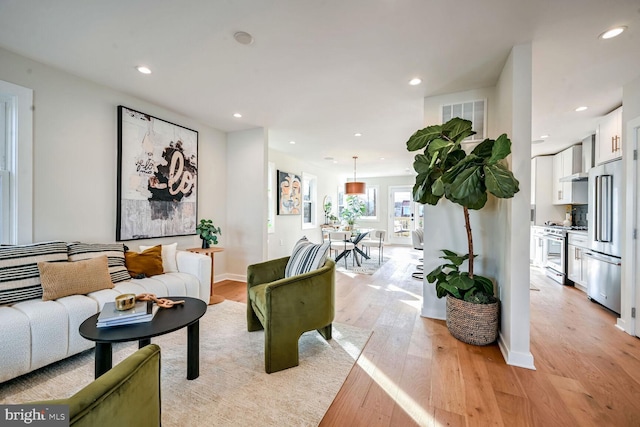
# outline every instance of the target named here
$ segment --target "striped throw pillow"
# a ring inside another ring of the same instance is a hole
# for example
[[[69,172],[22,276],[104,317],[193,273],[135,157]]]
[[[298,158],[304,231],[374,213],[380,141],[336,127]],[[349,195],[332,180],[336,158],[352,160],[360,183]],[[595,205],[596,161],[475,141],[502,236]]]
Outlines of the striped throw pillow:
[[[111,279],[114,284],[120,282],[130,280],[131,277],[126,267],[125,261],[124,248],[124,244],[91,244],[75,242],[68,244],[68,261],[77,261],[100,257],[106,255],[108,259],[109,272]]]
[[[319,268],[323,266],[326,260],[330,244],[329,242],[318,244],[314,244],[305,237],[303,237],[295,245],[291,256],[285,269],[285,277],[290,277],[306,273]]]
[[[14,246],[0,246],[0,305],[9,304],[31,299],[41,298],[43,293],[38,267],[38,262],[67,261],[67,246],[65,242],[43,242],[33,244]]]

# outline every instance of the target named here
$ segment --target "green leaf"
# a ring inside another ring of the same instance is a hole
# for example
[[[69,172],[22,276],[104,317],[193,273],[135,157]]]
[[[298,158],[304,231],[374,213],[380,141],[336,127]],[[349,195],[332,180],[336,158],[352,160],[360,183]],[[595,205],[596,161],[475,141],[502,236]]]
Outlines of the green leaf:
[[[481,181],[481,167],[472,164],[469,168],[458,174],[452,183],[449,189],[450,195],[454,201],[463,205],[474,202],[479,199],[484,192],[484,186]]]
[[[471,154],[473,154],[481,158],[486,159],[491,157],[495,141],[491,139],[486,139],[483,141],[474,148]]]
[[[431,188],[432,194],[435,196],[440,196],[444,195],[445,190],[444,185],[443,181],[442,183],[442,179],[440,176],[433,184]]]
[[[431,159],[423,154],[417,154],[414,159],[413,167],[415,171],[419,174],[424,173],[428,173],[432,168],[431,164]]]
[[[433,139],[437,138],[441,135],[442,125],[433,125],[417,131],[410,137],[406,144],[408,151],[414,151],[422,149],[428,145]]]
[[[485,180],[486,188],[490,193],[499,198],[512,198],[519,190],[519,183],[512,173],[503,165],[499,163],[493,165],[488,165],[484,167]]]
[[[442,266],[439,266],[437,267],[429,273],[427,275],[427,280],[429,283],[433,283],[442,273]]]
[[[442,282],[438,287],[443,289],[444,290],[448,293],[457,298],[461,299],[461,295],[457,287],[447,282]],[[439,299],[440,298],[442,296],[438,295]]]
[[[461,290],[468,290],[474,287],[475,283],[473,279],[468,276],[468,273],[461,273],[458,275],[453,275],[448,278],[448,283],[456,287]]]
[[[442,126],[442,132],[447,135],[450,139],[454,141],[459,145],[463,139],[476,133],[472,129],[472,125],[471,121],[462,119],[458,117],[454,117]]]
[[[453,143],[449,141],[442,139],[438,138],[431,141],[431,142],[428,146],[427,151],[429,154],[433,154],[438,152],[442,150],[453,146]]]
[[[489,279],[483,276],[478,275],[474,275],[473,279],[476,283],[475,287],[484,293],[484,294],[493,296],[494,290],[493,282]]]
[[[490,165],[496,164],[496,163],[505,158],[511,153],[511,142],[506,134],[502,134],[498,138],[493,145],[491,157],[489,158],[488,163]]]

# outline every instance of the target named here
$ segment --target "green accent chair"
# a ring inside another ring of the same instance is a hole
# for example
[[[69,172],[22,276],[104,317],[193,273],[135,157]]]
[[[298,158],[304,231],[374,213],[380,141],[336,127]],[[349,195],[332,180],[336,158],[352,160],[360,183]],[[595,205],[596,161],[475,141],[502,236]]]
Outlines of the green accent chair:
[[[272,373],[299,365],[298,341],[302,333],[316,329],[327,340],[331,339],[332,325],[335,314],[335,262],[328,257],[323,267],[297,276],[285,278],[285,270],[289,257],[285,257],[247,266],[247,323],[249,332],[265,329],[265,372]]]
[[[37,404],[69,405],[69,414],[70,426],[82,427],[109,426],[118,426],[155,427],[161,425],[160,374],[160,348],[154,344],[150,344],[135,352],[120,363],[69,398],[30,403]]]

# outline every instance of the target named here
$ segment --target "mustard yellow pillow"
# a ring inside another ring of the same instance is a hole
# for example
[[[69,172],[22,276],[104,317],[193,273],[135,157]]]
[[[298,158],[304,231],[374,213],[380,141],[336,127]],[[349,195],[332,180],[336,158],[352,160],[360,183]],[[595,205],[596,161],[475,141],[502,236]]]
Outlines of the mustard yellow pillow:
[[[132,277],[135,277],[142,274],[148,277],[156,275],[163,274],[162,251],[162,245],[158,245],[138,253],[130,251],[125,252],[125,262],[127,269]]]
[[[40,274],[41,283],[43,290],[43,301],[53,300],[70,295],[85,295],[91,292],[103,289],[109,289],[114,287],[109,273],[107,256],[100,256],[100,257],[74,262],[38,262],[38,267]]]

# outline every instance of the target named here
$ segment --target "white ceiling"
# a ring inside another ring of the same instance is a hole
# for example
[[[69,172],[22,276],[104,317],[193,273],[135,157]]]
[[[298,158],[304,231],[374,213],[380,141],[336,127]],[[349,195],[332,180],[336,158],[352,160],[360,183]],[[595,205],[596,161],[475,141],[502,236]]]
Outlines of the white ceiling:
[[[533,154],[553,153],[595,131],[595,119],[622,104],[622,86],[640,75],[640,1],[636,0],[353,0],[110,0],[0,0],[0,46],[9,50],[160,105],[226,132],[262,126],[270,130],[269,146],[345,175],[353,174],[353,155],[358,155],[358,176],[403,175],[412,164],[412,154],[405,151],[405,142],[414,131],[423,126],[423,97],[495,85],[512,45],[533,42],[533,95],[532,140],[549,133],[548,141],[533,146]],[[602,31],[623,24],[629,29],[618,38],[605,41],[596,38]],[[232,36],[237,31],[251,32],[255,40],[251,45],[239,45]],[[147,77],[134,70],[142,63],[154,71]],[[413,76],[424,79],[419,87],[406,84]],[[583,104],[591,108],[579,114],[573,110]],[[339,161],[335,165],[323,158],[332,157]],[[231,115],[237,111],[244,116],[238,120]]]

